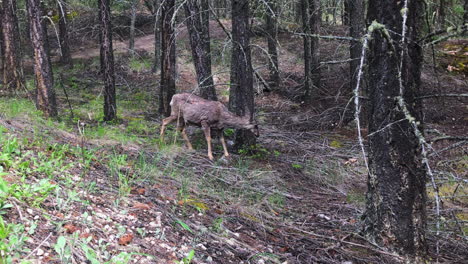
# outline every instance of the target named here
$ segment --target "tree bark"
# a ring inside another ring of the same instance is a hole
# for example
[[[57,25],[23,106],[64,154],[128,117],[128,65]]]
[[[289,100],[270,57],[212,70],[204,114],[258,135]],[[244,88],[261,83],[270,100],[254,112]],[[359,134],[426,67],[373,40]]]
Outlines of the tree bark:
[[[445,28],[445,19],[446,21],[445,7],[447,4],[445,0],[439,0],[439,4],[437,8],[437,16],[436,27],[434,27],[438,30],[441,30]]]
[[[464,9],[463,24],[467,24],[468,22],[468,0],[465,0],[464,3]]]
[[[212,75],[211,64],[211,54],[209,28],[209,9],[208,0],[187,0],[184,5],[186,16],[186,24],[189,32],[190,42],[194,64],[197,76],[198,85],[201,97],[211,100],[217,100],[215,88]]]
[[[365,28],[364,13],[364,9],[363,0],[354,0],[352,1],[348,1],[349,19],[349,31],[350,37],[357,39],[361,39],[364,33]],[[362,43],[353,41],[350,44],[350,88],[349,92],[351,95],[353,91],[357,84],[358,70],[360,62],[359,59],[361,57],[362,49]]]
[[[161,4],[160,0],[154,0],[154,17],[155,21],[154,28],[155,41],[154,46],[155,47],[154,54],[154,62],[152,71],[156,73],[159,68],[160,70],[161,56],[161,32],[160,28],[161,24],[161,11],[160,4]]]
[[[267,30],[268,53],[269,55],[269,70],[270,74],[269,79],[269,84],[270,88],[274,90],[279,87],[280,79],[279,72],[278,53],[277,46],[278,24],[277,26],[278,20],[278,0],[270,0],[267,2],[270,8],[267,8],[266,20]]]
[[[312,88],[311,65],[311,51],[310,47],[311,43],[311,37],[306,35],[303,36],[304,58],[304,87],[303,96],[305,101],[310,101],[312,92]],[[311,34],[309,20],[310,15],[308,11],[309,9],[309,0],[300,0],[301,8],[300,6],[302,21],[303,33],[309,35]]]
[[[4,0],[2,6],[0,7],[2,10],[0,20],[1,18],[2,48],[2,61],[3,75],[2,79],[3,83],[3,91],[0,90],[0,93],[10,94],[10,95],[24,87],[24,78],[21,58],[20,39],[18,24],[18,20],[16,14],[17,7],[16,6],[16,0]]]
[[[350,12],[349,7],[350,9],[350,4],[353,4],[353,0],[344,0],[343,3],[342,17],[342,21],[343,25],[350,25]]]
[[[131,3],[131,16],[130,27],[129,46],[129,53],[132,55],[134,55],[135,49],[135,26],[137,11],[139,1],[137,0],[132,0]]]
[[[67,17],[67,9],[65,0],[60,0],[62,1],[58,1],[58,6],[59,22],[58,20],[59,28],[59,35],[61,54],[61,63],[68,65],[73,68],[73,64],[69,45],[69,40],[68,33],[66,15]]]
[[[112,30],[111,19],[110,4],[110,0],[98,0],[100,24],[101,54],[101,68],[104,80],[104,121],[113,121],[117,116],[116,97],[115,84],[114,61],[112,38]]]
[[[426,174],[422,162],[419,140],[407,117],[397,101],[400,94],[399,77],[400,60],[404,61],[401,70],[401,76],[404,89],[402,97],[412,117],[419,121],[421,117],[421,105],[413,99],[419,93],[422,56],[422,51],[417,42],[422,19],[423,1],[419,0],[408,1],[407,39],[404,44],[408,47],[401,59],[401,34],[385,34],[378,30],[374,31],[370,42],[369,75],[370,104],[369,115],[369,148],[369,170],[366,209],[364,216],[364,232],[370,240],[408,257],[410,263],[423,262],[427,257],[427,248],[425,236],[426,224]],[[402,12],[405,1],[381,0],[369,0],[368,21],[377,21],[393,32],[402,32]],[[390,36],[390,43],[386,36]]]
[[[46,41],[44,23],[41,22],[43,16],[41,6],[40,0],[27,0],[26,4],[27,6],[27,11],[29,19],[30,35],[34,56],[34,70],[37,92],[36,107],[43,112],[46,117],[57,117],[57,108],[54,87],[54,83],[52,69],[46,46]]]
[[[232,14],[232,46],[231,67],[229,107],[230,110],[240,116],[249,115],[251,120],[253,119],[254,107],[253,76],[253,71],[251,61],[250,39],[249,32],[249,0],[231,0]],[[235,149],[239,149],[246,146],[255,144],[255,135],[250,131],[241,129],[235,131]]]
[[[321,84],[321,76],[320,61],[319,38],[312,38],[310,45],[311,53],[310,51],[311,59],[311,66],[310,66],[312,82],[313,89],[311,97],[315,96],[319,92]],[[320,4],[320,0],[309,0],[310,18],[310,29],[312,34],[320,35],[321,17]]]
[[[176,90],[175,84],[176,62],[176,53],[174,28],[172,19],[174,15],[175,0],[166,0],[162,3],[161,24],[161,48],[162,52],[161,57],[161,80],[160,85],[159,108],[159,112],[169,117],[171,109],[169,104]]]

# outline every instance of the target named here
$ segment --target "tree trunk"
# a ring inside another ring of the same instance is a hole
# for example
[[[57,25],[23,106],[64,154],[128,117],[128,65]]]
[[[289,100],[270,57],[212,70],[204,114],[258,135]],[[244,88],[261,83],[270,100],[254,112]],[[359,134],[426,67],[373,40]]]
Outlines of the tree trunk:
[[[73,65],[69,44],[69,40],[68,33],[66,15],[67,17],[67,9],[65,0],[61,0],[63,1],[58,1],[59,27],[59,35],[61,54],[61,63],[69,65],[71,67],[73,67]]]
[[[175,36],[173,23],[172,19],[174,15],[175,4],[175,0],[164,0],[162,5],[161,22],[161,48],[162,52],[161,57],[161,78],[160,87],[159,110],[160,113],[169,117],[171,109],[169,104],[176,89],[175,84],[176,62],[176,57]]]
[[[398,98],[400,94],[399,83],[399,77],[400,59],[404,61],[401,70],[401,76],[404,89],[402,97],[411,115],[419,122],[421,117],[421,105],[414,100],[415,96],[419,93],[422,58],[422,51],[417,42],[421,24],[423,9],[423,0],[413,0],[408,3],[407,39],[404,44],[408,47],[401,59],[401,34],[387,34],[392,38],[391,43],[380,30],[375,30],[370,41],[369,76],[370,103],[369,116],[369,147],[369,166],[368,187],[366,209],[364,216],[364,232],[370,240],[399,253],[409,258],[409,263],[422,262],[427,258],[427,247],[425,238],[426,222],[426,174],[422,162],[421,152],[418,139],[412,126],[408,121],[408,117],[402,110],[398,102]],[[377,21],[393,32],[402,33],[402,12],[405,1],[381,0],[369,0],[368,21]]]
[[[240,116],[250,115],[251,120],[253,119],[254,107],[253,76],[253,71],[251,61],[249,22],[249,0],[231,0],[232,14],[232,47],[230,87],[229,108],[230,110]],[[239,149],[243,147],[255,144],[255,135],[250,131],[241,129],[236,131],[235,142],[234,149]]]
[[[0,94],[4,93],[10,95],[24,87],[24,80],[21,56],[21,51],[19,46],[20,38],[18,26],[18,20],[16,14],[16,0],[5,0],[1,7],[2,11],[0,19],[1,19],[2,35],[2,49],[3,79],[2,77],[3,85],[3,91],[0,90]]]
[[[311,52],[310,51],[311,58],[310,65],[312,83],[313,89],[311,96],[312,97],[316,96],[320,90],[321,82],[320,56],[319,47],[320,43],[319,42],[319,38],[313,38],[311,40],[310,46]],[[309,0],[310,20],[310,29],[312,34],[320,35],[321,17],[320,4],[320,0]]]
[[[301,8],[299,8],[301,12],[303,31],[304,34],[308,34],[303,36],[304,58],[304,87],[303,96],[304,100],[308,102],[311,100],[312,90],[311,66],[311,48],[310,50],[311,36],[306,36],[311,34],[309,21],[310,19],[310,15],[308,11],[309,9],[309,0],[301,0]]]
[[[131,16],[130,27],[129,46],[129,52],[133,57],[135,50],[135,24],[137,12],[138,4],[139,1],[137,0],[133,0],[131,3]]]
[[[114,65],[114,61],[112,39],[112,33],[110,5],[110,0],[98,0],[99,9],[101,42],[101,68],[104,80],[105,89],[104,90],[104,121],[110,121],[115,119],[117,115],[116,100],[115,82]]]
[[[37,92],[36,107],[43,112],[46,117],[53,117],[57,116],[57,110],[52,69],[46,46],[46,41],[44,24],[41,22],[43,16],[41,6],[40,0],[27,0],[27,11],[29,19],[30,35],[34,56],[34,69]]]
[[[348,2],[349,18],[350,18],[349,22],[350,28],[349,26],[350,37],[357,39],[361,39],[364,33],[365,28],[364,13],[364,9],[363,0],[354,0]],[[351,95],[357,84],[358,70],[360,62],[359,59],[361,57],[362,49],[362,42],[350,42],[350,59],[353,59],[350,62],[350,93]]]
[[[152,71],[156,73],[159,68],[160,70],[161,56],[161,32],[160,28],[161,24],[161,11],[160,4],[161,4],[160,0],[154,0],[154,17],[155,21],[154,28],[155,41],[154,46],[155,47],[154,54],[154,62]]]
[[[350,4],[353,4],[353,0],[344,0],[343,3],[342,17],[342,21],[343,25],[350,25],[350,12],[349,7],[350,9]],[[363,0],[359,0],[361,1]]]
[[[445,28],[445,22],[446,16],[445,11],[445,7],[447,4],[448,3],[444,0],[439,0],[439,4],[437,8],[437,19],[435,28],[438,30],[441,30]]]
[[[277,20],[278,14],[278,0],[269,0],[267,3],[269,4],[269,8],[267,8],[266,20],[267,28],[267,35],[268,33],[267,40],[268,44],[269,64],[270,77],[269,84],[270,88],[274,90],[278,88],[280,80],[279,72],[278,53],[277,46],[278,24],[277,26],[278,18]]]
[[[217,98],[211,70],[211,54],[209,28],[209,12],[208,0],[189,0],[184,3],[186,18],[186,24],[189,32],[190,42],[194,64],[196,71],[198,84],[200,92],[200,96],[206,99],[213,100],[217,100]]]
[[[463,24],[467,24],[468,22],[468,0],[465,0],[464,3],[464,9]]]

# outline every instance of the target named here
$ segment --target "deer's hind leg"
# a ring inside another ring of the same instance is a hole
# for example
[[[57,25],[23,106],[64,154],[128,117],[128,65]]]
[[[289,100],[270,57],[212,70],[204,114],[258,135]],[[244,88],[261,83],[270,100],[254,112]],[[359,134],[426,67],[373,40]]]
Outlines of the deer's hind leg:
[[[224,156],[226,157],[230,156],[229,155],[227,147],[224,136],[224,130],[222,129],[219,130],[220,135],[219,135],[221,143],[222,143],[223,148],[224,152]]]
[[[186,133],[186,128],[185,124],[181,124],[178,128],[178,129],[181,133],[183,138],[186,142],[187,147],[189,150],[193,150],[193,147],[189,139],[187,134]]]

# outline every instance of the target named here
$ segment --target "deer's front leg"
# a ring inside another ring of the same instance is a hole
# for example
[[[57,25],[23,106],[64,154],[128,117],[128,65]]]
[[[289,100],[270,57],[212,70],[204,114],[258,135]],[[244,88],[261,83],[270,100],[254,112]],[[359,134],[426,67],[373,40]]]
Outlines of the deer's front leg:
[[[166,126],[176,120],[177,117],[171,116],[168,117],[162,120],[162,122],[160,135],[160,139],[162,142],[164,138],[164,134]]]
[[[220,132],[220,140],[222,144],[224,152],[224,156],[226,157],[230,156],[229,155],[227,147],[224,136],[224,130],[221,129]]]
[[[201,124],[206,138],[208,149],[208,157],[211,161],[212,160],[214,159],[212,154],[211,141],[211,130],[207,122],[205,121],[201,122]]]

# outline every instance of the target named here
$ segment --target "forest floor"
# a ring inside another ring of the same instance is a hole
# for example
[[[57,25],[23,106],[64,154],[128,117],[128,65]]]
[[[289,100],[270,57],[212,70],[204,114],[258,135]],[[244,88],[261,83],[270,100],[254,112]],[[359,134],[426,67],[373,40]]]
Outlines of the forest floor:
[[[263,94],[261,85],[257,84],[256,106],[261,135],[253,148],[242,150],[228,159],[220,158],[222,153],[219,142],[214,142],[215,162],[206,158],[206,144],[200,130],[195,128],[188,130],[196,151],[188,152],[175,132],[170,130],[165,143],[158,139],[160,116],[156,114],[158,75],[151,72],[152,36],[140,36],[136,43],[139,56],[133,57],[126,55],[125,43],[115,41],[119,120],[110,124],[102,123],[102,85],[99,81],[99,50],[91,46],[75,51],[75,68],[55,66],[61,120],[45,120],[29,99],[21,98],[0,99],[0,176],[0,237],[9,239],[4,249],[12,263],[180,263],[242,263],[398,263],[404,261],[399,255],[377,246],[360,235],[360,219],[365,207],[366,171],[353,123],[340,125],[347,100],[345,96],[348,65],[325,65],[322,70],[324,87],[313,106],[305,106],[299,97],[301,77],[301,39],[284,33],[280,36],[281,90]],[[448,135],[461,138],[467,135],[466,100],[434,97],[425,101],[428,139],[434,141],[433,164],[440,195],[443,199],[442,225],[438,233],[435,228],[434,191],[429,183],[429,253],[432,260],[442,263],[464,263],[468,254],[467,237],[467,166],[466,140],[440,139]],[[435,71],[431,66],[424,67],[423,84],[426,94],[466,93],[467,82],[462,72],[458,72],[450,56],[452,41],[438,47],[437,54],[442,62]],[[219,27],[212,25],[213,54],[220,54],[213,59],[218,93],[225,102],[229,93],[226,84],[229,79],[229,55],[225,37]],[[195,78],[188,44],[182,28],[178,41],[178,91],[191,91],[195,86]],[[322,46],[322,62],[346,57],[348,45],[338,41],[331,41]],[[266,75],[265,60],[261,48],[255,49],[254,64]],[[256,37],[251,42],[259,47],[266,47],[263,39]],[[343,35],[340,28],[331,28],[331,33]],[[33,79],[28,79],[29,89],[33,87]]]

